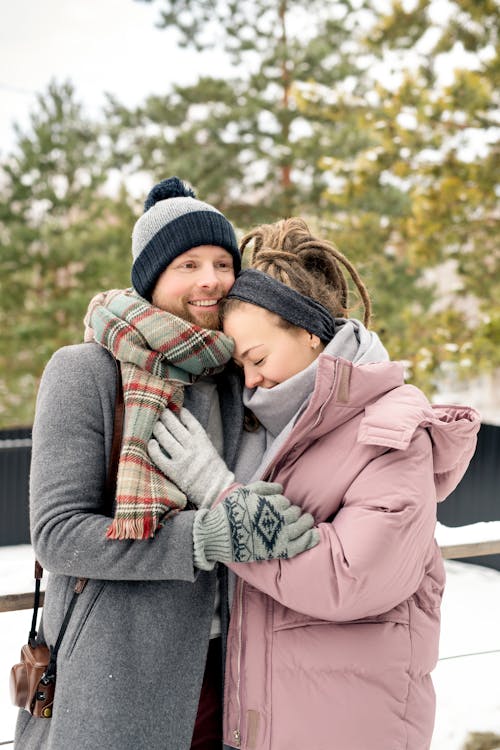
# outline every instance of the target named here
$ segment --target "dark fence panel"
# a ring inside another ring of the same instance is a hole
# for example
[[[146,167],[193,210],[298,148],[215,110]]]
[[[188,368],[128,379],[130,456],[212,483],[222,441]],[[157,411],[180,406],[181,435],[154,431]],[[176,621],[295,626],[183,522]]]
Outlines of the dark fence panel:
[[[31,428],[19,428],[0,431],[0,546],[30,543],[29,529],[29,472],[31,456]]]
[[[443,524],[450,527],[462,526],[482,521],[500,521],[500,426],[482,424],[478,436],[478,442],[476,451],[465,475],[458,487],[444,502],[438,505],[438,520]],[[464,562],[479,564],[500,570],[500,555],[488,555],[480,557],[464,559]]]

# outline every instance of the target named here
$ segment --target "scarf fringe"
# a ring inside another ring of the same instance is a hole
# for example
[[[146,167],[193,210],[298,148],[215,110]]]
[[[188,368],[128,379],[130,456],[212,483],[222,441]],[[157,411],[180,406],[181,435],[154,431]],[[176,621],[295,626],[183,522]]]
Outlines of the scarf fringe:
[[[129,539],[136,540],[145,540],[153,538],[158,530],[163,526],[163,522],[178,513],[180,509],[173,509],[160,518],[142,518],[130,519],[114,518],[112,522],[106,531],[106,538],[114,540],[125,540]]]

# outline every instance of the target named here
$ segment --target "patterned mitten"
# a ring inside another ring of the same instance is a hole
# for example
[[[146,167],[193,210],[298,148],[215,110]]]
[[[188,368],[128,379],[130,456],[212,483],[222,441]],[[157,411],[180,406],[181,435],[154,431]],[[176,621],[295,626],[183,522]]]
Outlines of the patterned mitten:
[[[228,495],[219,505],[212,509],[201,509],[196,513],[193,526],[194,560],[196,567],[203,570],[211,570],[217,562],[252,562],[278,558],[287,559],[314,547],[319,541],[319,532],[313,528],[314,518],[308,513],[304,513],[281,494],[282,485],[264,482],[257,482],[239,488]]]

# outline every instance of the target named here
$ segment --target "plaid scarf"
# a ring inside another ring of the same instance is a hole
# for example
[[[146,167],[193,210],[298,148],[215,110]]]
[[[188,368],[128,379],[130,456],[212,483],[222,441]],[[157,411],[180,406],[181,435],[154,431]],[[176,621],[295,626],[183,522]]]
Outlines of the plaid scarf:
[[[221,332],[204,329],[153,306],[131,290],[113,290],[98,295],[91,301],[85,319],[85,341],[94,340],[103,346],[120,362],[125,410],[125,422],[118,470],[115,515],[106,535],[111,539],[146,539],[152,537],[165,519],[185,507],[187,498],[150,460],[147,450],[153,427],[164,407],[179,411],[183,401],[183,388],[204,375],[219,372],[232,355],[232,341]]]

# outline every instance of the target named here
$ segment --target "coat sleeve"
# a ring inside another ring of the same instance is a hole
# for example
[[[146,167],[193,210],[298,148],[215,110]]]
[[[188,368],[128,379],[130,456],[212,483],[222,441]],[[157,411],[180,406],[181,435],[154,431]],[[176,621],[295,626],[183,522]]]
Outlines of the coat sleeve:
[[[292,559],[228,565],[238,576],[285,606],[310,617],[331,621],[347,621],[377,615],[390,610],[416,592],[424,575],[425,567],[434,547],[434,532],[436,520],[436,495],[433,474],[432,445],[427,431],[418,427],[407,450],[389,450],[371,461],[349,487],[340,508],[332,522],[319,524],[320,542],[316,547]]]
[[[197,574],[193,566],[192,539],[193,511],[184,511],[168,520],[152,540],[109,540],[105,534],[111,519],[103,514],[103,502],[108,453],[111,441],[115,384],[115,367],[108,354],[99,347],[86,344],[61,349],[52,358],[46,368],[41,381],[33,430],[33,443],[30,482],[30,521],[32,542],[36,557],[48,571],[69,576],[114,580],[174,580],[193,581]]]

